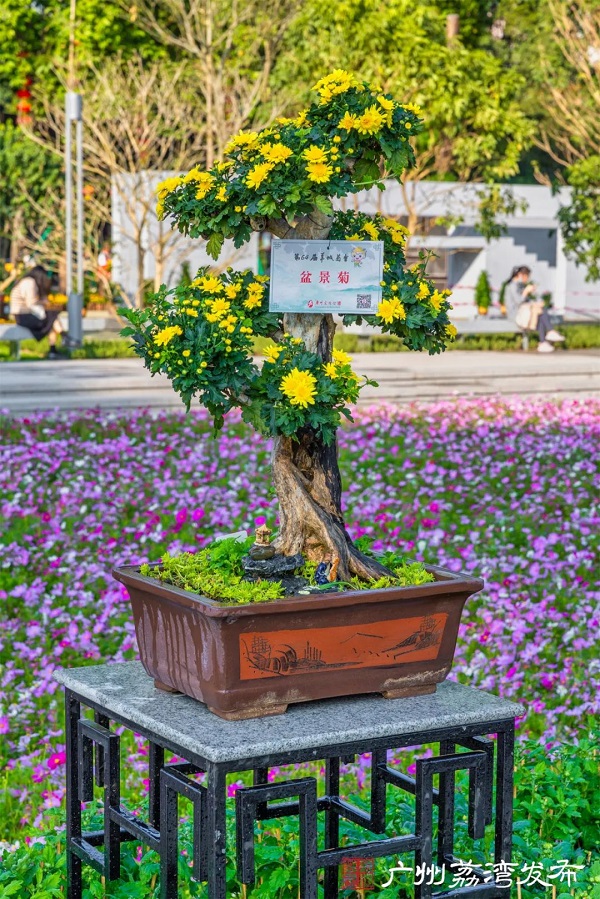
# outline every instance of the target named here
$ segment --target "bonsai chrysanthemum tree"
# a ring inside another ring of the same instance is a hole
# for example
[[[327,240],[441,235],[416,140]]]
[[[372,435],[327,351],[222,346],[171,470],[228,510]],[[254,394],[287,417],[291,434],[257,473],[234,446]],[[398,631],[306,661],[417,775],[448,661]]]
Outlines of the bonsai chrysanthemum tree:
[[[285,556],[300,553],[317,563],[327,555],[339,561],[338,576],[345,581],[352,575],[368,579],[388,573],[380,563],[356,549],[345,528],[341,504],[341,482],[337,458],[336,432],[362,387],[347,355],[333,348],[335,325],[332,314],[276,314],[269,311],[267,277],[229,270],[219,276],[205,271],[192,282],[169,291],[163,287],[146,309],[127,311],[135,348],[152,373],[165,373],[188,407],[195,396],[212,414],[216,429],[222,427],[225,414],[234,407],[259,431],[274,438],[272,461],[274,483],[280,505],[280,524],[274,547]],[[225,239],[233,239],[237,248],[249,239],[253,230],[266,230],[280,238],[384,241],[383,297],[374,316],[345,315],[344,324],[364,321],[400,338],[409,349],[441,352],[456,333],[449,320],[447,295],[427,280],[422,262],[405,271],[404,229],[396,220],[354,212],[335,212],[331,201],[382,183],[384,177],[399,177],[413,159],[410,138],[423,127],[417,107],[403,104],[338,69],[315,85],[316,101],[295,118],[279,118],[276,124],[259,132],[240,133],[229,141],[223,160],[207,172],[194,169],[180,177],[169,178],[158,187],[158,214],[172,219],[183,234],[206,239],[209,254],[217,259]],[[252,358],[254,336],[273,338],[261,368]]]

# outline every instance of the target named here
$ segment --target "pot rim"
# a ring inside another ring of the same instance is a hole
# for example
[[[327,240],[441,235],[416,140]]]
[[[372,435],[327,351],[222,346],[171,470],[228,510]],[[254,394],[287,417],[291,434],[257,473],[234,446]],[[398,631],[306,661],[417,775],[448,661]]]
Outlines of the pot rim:
[[[266,602],[241,605],[229,605],[140,574],[140,565],[119,566],[112,570],[113,577],[127,587],[143,588],[147,593],[193,608],[201,607],[203,613],[210,617],[242,617],[282,612],[294,612],[306,610],[315,605],[321,608],[339,608],[377,602],[389,602],[400,599],[408,601],[421,599],[425,596],[435,596],[452,594],[471,595],[484,588],[484,580],[460,573],[455,573],[439,567],[425,564],[425,569],[434,575],[437,580],[424,584],[405,587],[391,587],[368,590],[318,594],[298,595]]]

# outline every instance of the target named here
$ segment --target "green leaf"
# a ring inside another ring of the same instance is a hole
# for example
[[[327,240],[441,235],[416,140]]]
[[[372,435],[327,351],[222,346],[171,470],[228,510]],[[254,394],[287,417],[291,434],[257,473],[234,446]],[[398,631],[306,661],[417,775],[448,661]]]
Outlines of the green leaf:
[[[209,256],[214,259],[218,258],[224,242],[224,237],[222,233],[213,233],[207,242],[206,249]]]
[[[317,196],[314,201],[317,209],[322,213],[326,215],[330,215],[333,214],[333,206],[330,199],[324,196]]]
[[[367,187],[380,180],[380,173],[379,166],[374,162],[363,158],[358,160],[354,168],[353,175],[353,179],[356,185],[363,185]]]

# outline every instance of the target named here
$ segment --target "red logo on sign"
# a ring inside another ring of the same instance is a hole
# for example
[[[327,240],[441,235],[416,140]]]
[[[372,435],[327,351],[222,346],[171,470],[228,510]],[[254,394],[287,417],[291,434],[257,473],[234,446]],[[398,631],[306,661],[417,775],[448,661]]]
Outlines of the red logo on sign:
[[[367,890],[371,890],[375,888],[374,876],[375,868],[373,859],[353,858],[342,858],[342,880],[341,889]]]

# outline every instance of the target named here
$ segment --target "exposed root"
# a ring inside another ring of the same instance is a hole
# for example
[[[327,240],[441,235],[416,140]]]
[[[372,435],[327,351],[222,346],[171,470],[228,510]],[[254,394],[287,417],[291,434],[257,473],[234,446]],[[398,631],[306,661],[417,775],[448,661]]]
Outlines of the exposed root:
[[[325,447],[306,431],[297,442],[287,438],[277,438],[273,454],[273,472],[275,487],[280,503],[280,531],[275,543],[275,549],[285,555],[301,553],[309,560],[320,562],[326,556],[339,560],[338,579],[347,580],[354,575],[366,580],[392,574],[382,564],[360,552],[353,544],[346,530],[341,510],[341,487],[335,447]]]

